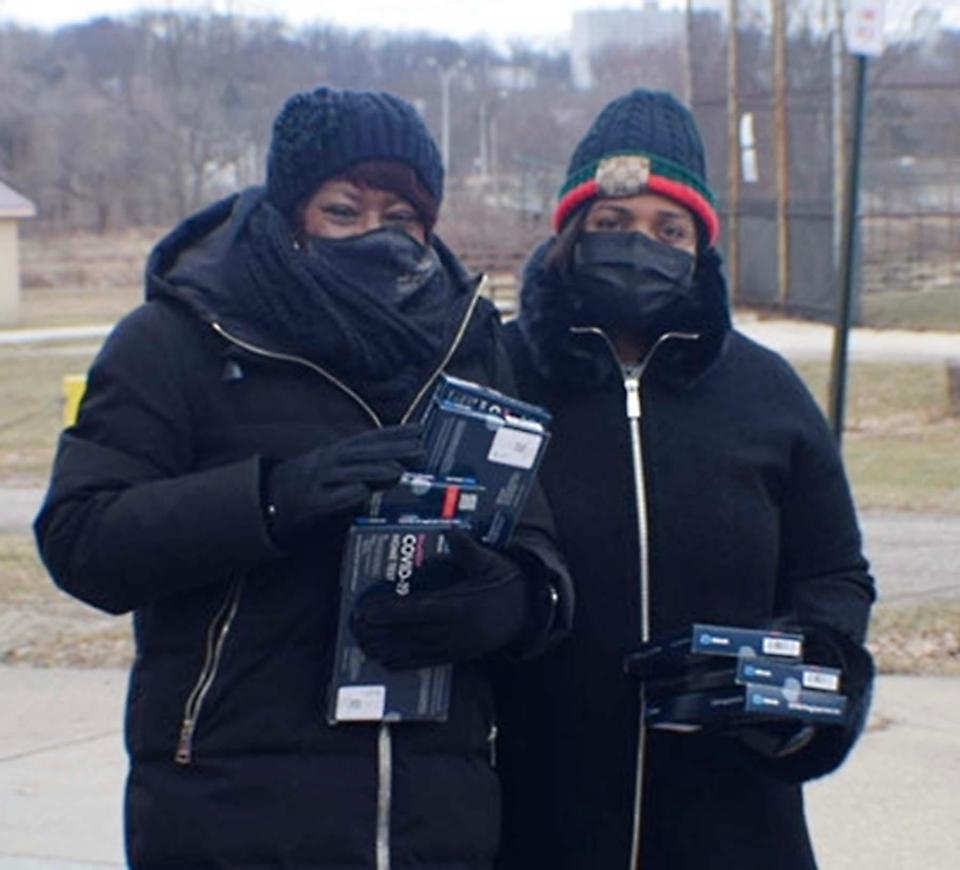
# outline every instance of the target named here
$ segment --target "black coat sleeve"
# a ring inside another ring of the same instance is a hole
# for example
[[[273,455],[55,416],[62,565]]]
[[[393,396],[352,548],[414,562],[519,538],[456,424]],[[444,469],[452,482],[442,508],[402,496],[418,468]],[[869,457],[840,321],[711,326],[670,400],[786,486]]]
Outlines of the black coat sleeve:
[[[40,554],[56,583],[73,596],[104,610],[118,614],[195,586],[223,581],[252,564],[278,555],[266,531],[260,501],[260,461],[255,457],[207,470],[195,470],[189,366],[196,328],[184,315],[164,304],[147,303],[122,320],[112,332],[91,367],[77,423],[61,435],[46,499],[34,524]]]
[[[872,658],[864,645],[871,605],[875,598],[874,582],[863,552],[856,512],[841,457],[824,417],[801,385],[796,386],[809,424],[795,446],[781,506],[781,552],[776,625],[801,630],[805,636],[805,661],[842,669],[843,692],[849,697],[844,724],[817,728],[810,742],[797,751],[780,758],[769,758],[762,761],[768,773],[794,783],[830,773],[842,763],[862,732],[869,709],[874,673]]]

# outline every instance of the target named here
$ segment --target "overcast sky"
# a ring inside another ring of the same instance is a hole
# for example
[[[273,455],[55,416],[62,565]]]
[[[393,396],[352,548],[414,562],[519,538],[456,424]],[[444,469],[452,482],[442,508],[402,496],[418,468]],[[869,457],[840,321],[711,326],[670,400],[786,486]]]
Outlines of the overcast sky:
[[[207,10],[283,17],[295,24],[325,20],[349,28],[369,27],[390,30],[426,30],[460,39],[481,35],[500,42],[517,35],[536,42],[555,42],[568,38],[573,12],[581,9],[641,7],[645,0],[0,0],[0,22],[12,20],[22,24],[51,27],[85,20],[96,15],[125,14],[145,8]],[[940,9],[946,22],[960,27],[960,0],[938,0],[924,4],[917,0],[886,0],[888,25],[900,30],[907,26],[912,11],[921,5]],[[726,8],[727,0],[696,0],[695,8]],[[683,8],[686,0],[660,0],[660,8]],[[740,4],[746,10],[767,8],[768,2]]]
[[[572,13],[577,9],[640,7],[644,0],[491,0],[338,0],[152,0],[0,0],[0,19],[47,27],[84,20],[94,15],[124,13],[147,7],[198,10],[233,11],[240,14],[272,14],[298,24],[319,20],[328,21],[352,28],[371,27],[392,30],[427,30],[461,39],[480,34],[499,40],[517,35],[529,38],[550,40],[567,37]],[[661,0],[661,8],[681,7],[684,0]]]

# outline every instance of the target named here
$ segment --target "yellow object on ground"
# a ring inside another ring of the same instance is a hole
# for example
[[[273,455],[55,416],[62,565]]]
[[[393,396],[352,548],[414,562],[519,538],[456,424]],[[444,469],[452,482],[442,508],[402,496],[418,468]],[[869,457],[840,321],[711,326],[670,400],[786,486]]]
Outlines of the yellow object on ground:
[[[86,388],[86,376],[78,374],[69,374],[64,376],[62,390],[64,400],[63,417],[64,427],[72,426],[76,422],[79,406]]]

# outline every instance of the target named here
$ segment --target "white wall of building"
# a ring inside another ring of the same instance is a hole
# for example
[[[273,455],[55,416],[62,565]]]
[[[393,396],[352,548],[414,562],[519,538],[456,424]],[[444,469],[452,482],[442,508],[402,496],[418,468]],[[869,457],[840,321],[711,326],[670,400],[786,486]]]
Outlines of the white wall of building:
[[[684,12],[660,9],[658,3],[647,1],[641,9],[627,8],[617,10],[605,9],[576,12],[573,16],[571,48],[571,65],[574,84],[581,89],[589,89],[593,83],[591,57],[598,51],[615,46],[630,46],[634,47],[672,41],[683,41],[686,37]]]
[[[0,325],[7,326],[16,324],[20,317],[20,289],[18,235],[18,221],[14,219],[0,219]]]

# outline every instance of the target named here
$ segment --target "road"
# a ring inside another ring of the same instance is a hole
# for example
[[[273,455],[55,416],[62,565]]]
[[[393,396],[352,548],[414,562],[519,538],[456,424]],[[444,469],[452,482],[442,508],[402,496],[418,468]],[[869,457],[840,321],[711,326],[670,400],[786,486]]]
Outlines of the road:
[[[849,354],[851,360],[897,362],[936,362],[951,358],[960,358],[960,332],[880,330],[857,327],[850,331]],[[734,313],[735,326],[747,335],[792,359],[829,358],[832,350],[833,326],[808,321],[760,318],[748,313]],[[109,324],[92,324],[79,326],[38,329],[0,329],[0,345],[37,344],[48,346],[52,343],[105,338],[110,329]]]
[[[849,344],[849,358],[854,361],[873,362],[925,362],[934,363],[950,359],[960,360],[960,333],[927,331],[883,330],[856,328],[851,330]],[[744,315],[735,319],[736,328],[760,343],[773,348],[791,360],[812,359],[829,359],[832,352],[833,328],[827,325],[796,320],[760,319]]]
[[[908,601],[960,595],[960,516],[885,512],[862,514],[861,519],[866,549],[878,584],[881,601]],[[44,495],[42,489],[0,487],[0,532],[27,532]]]

